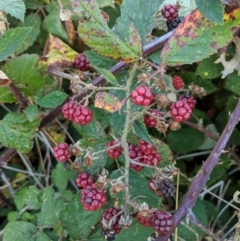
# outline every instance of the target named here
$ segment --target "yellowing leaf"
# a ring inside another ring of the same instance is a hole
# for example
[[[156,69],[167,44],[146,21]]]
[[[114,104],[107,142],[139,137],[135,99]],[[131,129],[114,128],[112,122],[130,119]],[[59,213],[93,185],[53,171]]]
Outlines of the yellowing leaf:
[[[51,35],[50,34],[49,41],[49,51],[46,57],[48,58],[47,61],[47,65],[56,67],[57,66],[71,66],[74,62],[75,58],[77,57],[78,53],[71,48],[66,44],[58,38]]]
[[[100,108],[112,113],[120,110],[121,108],[121,102],[118,98],[113,95],[109,94],[105,92],[98,92],[96,95],[94,105],[96,108]]]

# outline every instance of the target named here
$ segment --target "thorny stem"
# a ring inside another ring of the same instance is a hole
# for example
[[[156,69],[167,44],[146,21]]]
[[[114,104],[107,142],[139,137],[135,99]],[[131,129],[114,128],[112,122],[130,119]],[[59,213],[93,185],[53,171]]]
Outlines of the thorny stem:
[[[9,87],[13,94],[18,100],[22,108],[25,109],[28,105],[27,101],[23,96],[23,95],[16,86],[12,83],[7,87]]]
[[[230,137],[233,131],[239,120],[240,116],[240,99],[238,99],[238,103],[235,109],[231,115],[229,120],[224,130],[211,153],[207,159],[203,164],[202,167],[196,176],[192,179],[192,183],[187,193],[180,206],[173,216],[174,222],[174,228],[176,228],[183,218],[187,215],[188,211],[194,207],[196,201],[207,182],[213,169],[218,163],[220,157],[223,152]],[[155,241],[167,241],[171,234],[171,233],[159,236]]]
[[[123,153],[125,157],[125,174],[124,172],[126,188],[125,189],[125,198],[126,198],[125,202],[128,203],[130,198],[129,193],[129,172],[130,164],[131,160],[130,160],[128,147],[127,140],[127,136],[130,128],[129,124],[131,116],[131,103],[129,99],[126,103],[126,118],[124,127],[121,141],[123,150]],[[137,70],[137,64],[134,64],[134,65],[130,73],[129,77],[127,81],[126,89],[126,96],[129,96],[130,94],[130,88],[136,72]]]

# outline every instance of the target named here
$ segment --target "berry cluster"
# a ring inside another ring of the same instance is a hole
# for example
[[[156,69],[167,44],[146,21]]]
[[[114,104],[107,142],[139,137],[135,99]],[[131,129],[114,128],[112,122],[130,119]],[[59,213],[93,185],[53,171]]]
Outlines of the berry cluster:
[[[121,156],[122,151],[122,147],[118,146],[120,147],[117,147],[107,150],[107,154],[110,158],[115,159],[119,158],[120,154]],[[112,141],[108,143],[107,143],[106,147],[108,148],[115,145],[119,143],[118,141],[114,140]]]
[[[183,79],[179,76],[174,76],[172,80],[173,81],[173,85],[176,90],[182,89],[184,87],[184,83]]]
[[[74,101],[70,101],[63,105],[62,109],[62,113],[65,118],[76,123],[81,125],[85,125],[91,122],[93,117],[92,115],[92,111],[87,107],[83,105],[79,105]]]
[[[77,176],[76,181],[77,186],[81,188],[85,188],[86,186],[91,185],[95,182],[94,181],[93,177],[89,174],[85,172],[81,173]]]
[[[63,162],[69,159],[70,159],[71,155],[71,153],[69,149],[69,145],[66,143],[62,143],[54,147],[54,157],[61,162]]]
[[[153,94],[151,89],[149,87],[145,86],[139,86],[131,93],[132,101],[137,105],[147,106],[149,105],[153,102],[154,98],[154,94]]]
[[[137,146],[132,144],[130,145],[129,146],[129,157],[136,162],[153,166],[157,166],[161,160],[161,158],[156,149],[151,145],[143,140],[140,140]],[[141,171],[144,167],[145,166],[141,166],[134,163],[131,163],[130,166],[136,171]]]
[[[154,127],[156,126],[158,121],[156,117],[155,119],[153,116],[146,114],[144,117],[144,122],[146,126],[150,127]],[[162,117],[162,114],[157,110],[151,110],[151,112],[150,110],[151,114],[157,117]]]
[[[83,71],[87,71],[91,69],[91,66],[86,56],[82,53],[80,53],[75,59],[74,63],[75,67]]]

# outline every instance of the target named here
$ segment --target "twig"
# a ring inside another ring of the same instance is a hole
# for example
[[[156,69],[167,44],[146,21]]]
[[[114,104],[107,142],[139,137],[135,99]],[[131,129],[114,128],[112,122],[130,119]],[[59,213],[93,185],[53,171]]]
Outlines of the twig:
[[[0,156],[0,167],[5,164],[16,154],[16,150],[12,148],[8,149],[7,149],[4,154]]]
[[[12,83],[8,86],[10,88],[13,94],[18,100],[21,106],[21,107],[25,109],[28,105],[27,101],[23,96],[23,95],[16,86]]]
[[[235,109],[231,115],[229,120],[224,130],[211,153],[207,159],[203,164],[202,167],[198,173],[197,176],[192,179],[192,183],[179,208],[173,216],[174,222],[174,228],[176,228],[181,221],[186,215],[190,209],[194,206],[197,199],[200,193],[206,184],[214,167],[218,164],[219,158],[223,152],[224,149],[233,131],[239,120],[240,116],[240,99],[238,99],[238,103]],[[170,237],[171,233],[159,236],[155,241],[166,241]]]

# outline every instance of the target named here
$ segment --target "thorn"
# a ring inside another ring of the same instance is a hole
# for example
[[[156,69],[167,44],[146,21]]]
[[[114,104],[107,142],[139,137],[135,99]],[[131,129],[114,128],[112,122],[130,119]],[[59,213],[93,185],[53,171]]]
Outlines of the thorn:
[[[192,199],[196,194],[195,191],[191,196]]]
[[[230,151],[228,150],[221,150],[221,153],[228,153]]]

